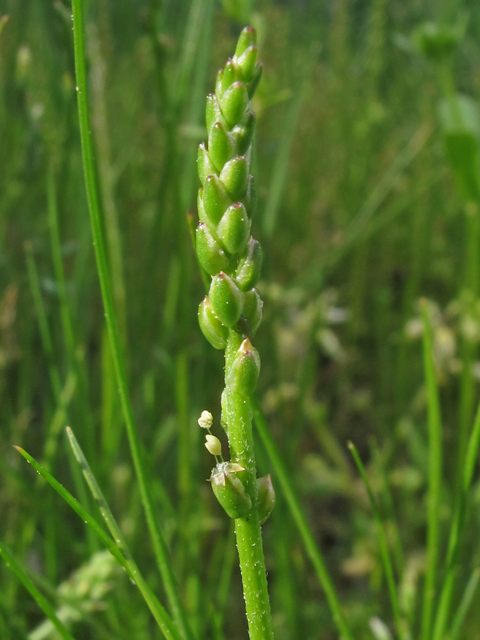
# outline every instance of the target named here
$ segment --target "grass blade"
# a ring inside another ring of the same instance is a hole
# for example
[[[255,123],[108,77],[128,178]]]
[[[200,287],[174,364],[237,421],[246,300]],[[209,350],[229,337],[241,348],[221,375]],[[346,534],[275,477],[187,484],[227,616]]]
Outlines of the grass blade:
[[[403,627],[400,612],[397,589],[395,581],[392,562],[390,556],[386,537],[380,512],[365,469],[354,443],[349,442],[348,446],[351,452],[358,470],[368,494],[372,509],[380,547],[380,551],[384,567],[397,633],[399,640],[403,639]]]
[[[340,606],[333,582],[327,568],[322,554],[316,543],[292,485],[277,448],[269,432],[268,426],[262,412],[258,400],[251,395],[251,406],[256,427],[282,489],[291,514],[320,583],[325,593],[335,623],[340,633],[341,638],[348,640],[353,640],[353,636],[347,625]]]
[[[472,603],[480,578],[480,569],[476,568],[473,572],[468,583],[453,621],[451,629],[447,636],[449,640],[456,640],[459,636],[460,631],[466,615]]]
[[[428,407],[429,458],[428,477],[428,518],[427,541],[427,559],[422,616],[422,640],[429,640],[431,632],[436,579],[439,556],[440,531],[439,522],[439,515],[442,469],[442,440],[440,406],[434,368],[432,335],[428,317],[426,301],[422,301],[422,316],[424,329],[423,348]]]
[[[135,562],[124,537],[92,472],[84,455],[70,427],[67,427],[66,430],[72,449],[89,487],[111,534],[117,546],[125,560],[125,564],[132,579],[138,586],[166,638],[171,639],[179,640],[180,637],[168,614],[151,591],[141,574]]]
[[[36,586],[31,578],[17,562],[8,548],[0,540],[0,554],[4,559],[8,567],[12,570],[32,596],[47,617],[52,623],[60,635],[63,640],[75,640],[69,632],[56,615],[55,611],[48,601]]]
[[[99,194],[96,177],[97,173],[93,153],[88,103],[83,28],[83,0],[72,0],[73,16],[74,46],[79,120],[86,190],[93,235],[97,265],[111,350],[128,436],[129,443],[142,501],[158,567],[162,577],[173,616],[186,640],[191,640],[192,636],[185,613],[177,592],[174,576],[163,537],[155,517],[153,503],[140,453],[140,443],[135,423],[132,405],[128,390],[127,379],[114,303],[111,279],[106,256],[104,235],[100,213]]]

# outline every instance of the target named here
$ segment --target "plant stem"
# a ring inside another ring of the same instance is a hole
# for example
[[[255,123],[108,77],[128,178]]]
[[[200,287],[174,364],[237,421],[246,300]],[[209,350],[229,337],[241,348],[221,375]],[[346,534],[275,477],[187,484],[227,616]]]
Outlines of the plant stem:
[[[131,453],[144,509],[157,563],[162,577],[173,616],[183,636],[187,640],[192,638],[185,612],[178,595],[165,541],[154,514],[154,508],[140,453],[140,442],[135,423],[133,409],[128,390],[127,379],[113,297],[113,290],[106,256],[104,236],[100,214],[99,195],[96,178],[96,170],[93,153],[88,105],[88,101],[83,33],[82,0],[72,0],[75,59],[79,119],[83,161],[88,204],[89,208],[99,277],[111,350],[128,436]]]
[[[256,467],[253,440],[250,403],[248,398],[232,391],[227,386],[227,414],[228,434],[232,461],[241,465],[245,470],[242,475],[242,481],[246,491],[251,497],[253,506],[247,517],[235,519],[235,528],[243,586],[250,640],[273,640],[273,632],[260,524],[257,508]],[[242,341],[241,335],[234,330],[230,330],[226,352],[226,377]]]

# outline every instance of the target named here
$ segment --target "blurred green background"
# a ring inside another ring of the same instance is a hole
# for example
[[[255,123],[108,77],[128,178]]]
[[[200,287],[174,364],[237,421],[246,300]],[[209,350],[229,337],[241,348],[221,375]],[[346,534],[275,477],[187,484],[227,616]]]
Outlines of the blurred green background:
[[[204,136],[205,95],[213,90],[216,71],[233,52],[240,28],[248,22],[257,28],[264,75],[253,105],[258,117],[255,170],[261,201],[252,231],[264,246],[265,262],[259,289],[265,302],[263,323],[254,341],[263,358],[258,397],[333,578],[356,639],[388,639],[368,623],[377,616],[389,626],[392,618],[369,501],[346,448],[348,439],[356,443],[382,505],[398,575],[402,611],[416,636],[425,557],[428,436],[418,299],[427,297],[442,404],[445,463],[441,518],[443,535],[451,519],[454,495],[477,402],[480,373],[478,102],[480,95],[480,5],[474,0],[223,0],[89,0],[86,26],[92,122],[110,266],[132,397],[158,516],[170,547],[179,584],[198,639],[233,640],[247,637],[241,586],[230,525],[207,485],[211,463],[195,420],[204,408],[213,412],[218,429],[223,371],[222,356],[206,343],[197,325],[197,305],[205,294],[188,233],[187,210],[196,218],[196,149]],[[104,559],[70,577],[99,550],[99,543],[10,446],[17,443],[43,462],[81,501],[94,510],[67,446],[63,427],[71,424],[149,582],[163,598],[134,478],[106,334],[85,194],[76,105],[71,9],[64,0],[1,0],[0,81],[0,535],[59,608],[73,598],[81,612],[71,630],[77,639],[147,639],[161,637],[134,587]],[[338,637],[322,592],[279,490],[277,505],[263,533],[277,639],[329,640]],[[0,566],[0,639],[7,640],[55,638],[34,602],[3,562]],[[479,565],[480,481],[475,480],[454,600],[457,606],[473,568]],[[480,612],[476,607],[467,614],[462,638],[479,638]],[[272,470],[260,441],[257,456],[261,474]]]

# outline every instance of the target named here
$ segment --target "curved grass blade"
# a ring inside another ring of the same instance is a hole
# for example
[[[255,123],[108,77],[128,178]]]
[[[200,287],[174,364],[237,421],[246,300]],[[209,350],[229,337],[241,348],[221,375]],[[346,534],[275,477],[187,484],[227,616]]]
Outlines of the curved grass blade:
[[[4,559],[7,565],[16,575],[26,588],[58,632],[63,640],[74,640],[73,637],[58,618],[53,608],[34,583],[31,578],[17,562],[13,555],[3,542],[0,541],[0,554]]]
[[[97,182],[97,174],[93,151],[88,103],[83,27],[83,0],[72,0],[75,65],[77,87],[79,122],[84,171],[88,205],[89,209],[99,278],[108,333],[130,448],[141,497],[158,567],[161,574],[173,616],[179,627],[185,640],[192,640],[192,635],[183,606],[178,595],[173,572],[168,555],[168,551],[154,512],[154,508],[141,457],[139,436],[136,427],[132,405],[128,390],[127,378],[113,296],[113,290],[106,255],[104,233],[100,214],[99,193]]]
[[[174,640],[179,640],[178,632],[175,629],[167,613],[141,577],[135,564],[136,573],[134,573],[132,564],[130,564],[119,546],[112,540],[98,523],[82,505],[43,467],[29,454],[19,446],[14,447],[67,503],[79,516],[85,523],[100,539],[108,550],[125,570],[133,582],[137,585],[161,629],[164,619],[174,629],[174,634],[165,634],[165,637]]]
[[[455,616],[452,625],[450,632],[447,635],[448,640],[456,640],[459,636],[465,617],[472,603],[480,578],[480,568],[476,568],[473,572],[470,578]]]
[[[160,604],[150,589],[140,573],[126,542],[126,541],[90,468],[81,448],[70,427],[66,428],[70,444],[93,496],[98,506],[108,528],[125,560],[125,564],[133,581],[137,584],[166,638],[171,638],[177,640],[181,639],[173,623],[165,610]]]
[[[264,417],[258,401],[255,397],[251,395],[250,401],[256,427],[283,491],[284,496],[307,553],[313,565],[319,581],[325,593],[335,623],[340,633],[341,638],[348,640],[353,640],[353,635],[348,627],[340,606],[333,582],[328,571],[322,554],[316,543],[294,490],[287,471],[284,466],[277,448],[269,432],[268,426]]]
[[[395,582],[393,567],[388,548],[387,541],[380,512],[365,469],[357,450],[353,443],[349,441],[348,445],[367,492],[371,504],[380,547],[380,551],[384,567],[397,633],[399,640],[402,640],[404,636],[397,590]]]

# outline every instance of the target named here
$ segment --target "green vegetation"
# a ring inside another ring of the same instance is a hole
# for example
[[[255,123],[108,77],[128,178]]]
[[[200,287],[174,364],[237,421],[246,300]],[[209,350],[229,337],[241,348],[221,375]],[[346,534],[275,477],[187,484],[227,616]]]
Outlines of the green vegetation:
[[[0,5],[0,284],[0,640],[148,640],[165,637],[174,640],[291,640],[476,640],[479,626],[480,534],[480,299],[480,10],[473,0],[424,4],[398,0],[281,2],[277,0],[121,0],[3,1]],[[209,294],[199,309],[202,332],[216,349],[226,350],[226,360],[201,336],[196,314],[203,289]],[[254,25],[264,72],[260,83],[254,32],[243,26]],[[205,100],[220,67],[215,99]],[[258,184],[258,203],[252,219],[254,192],[251,173]],[[199,417],[216,464],[203,445]]]

